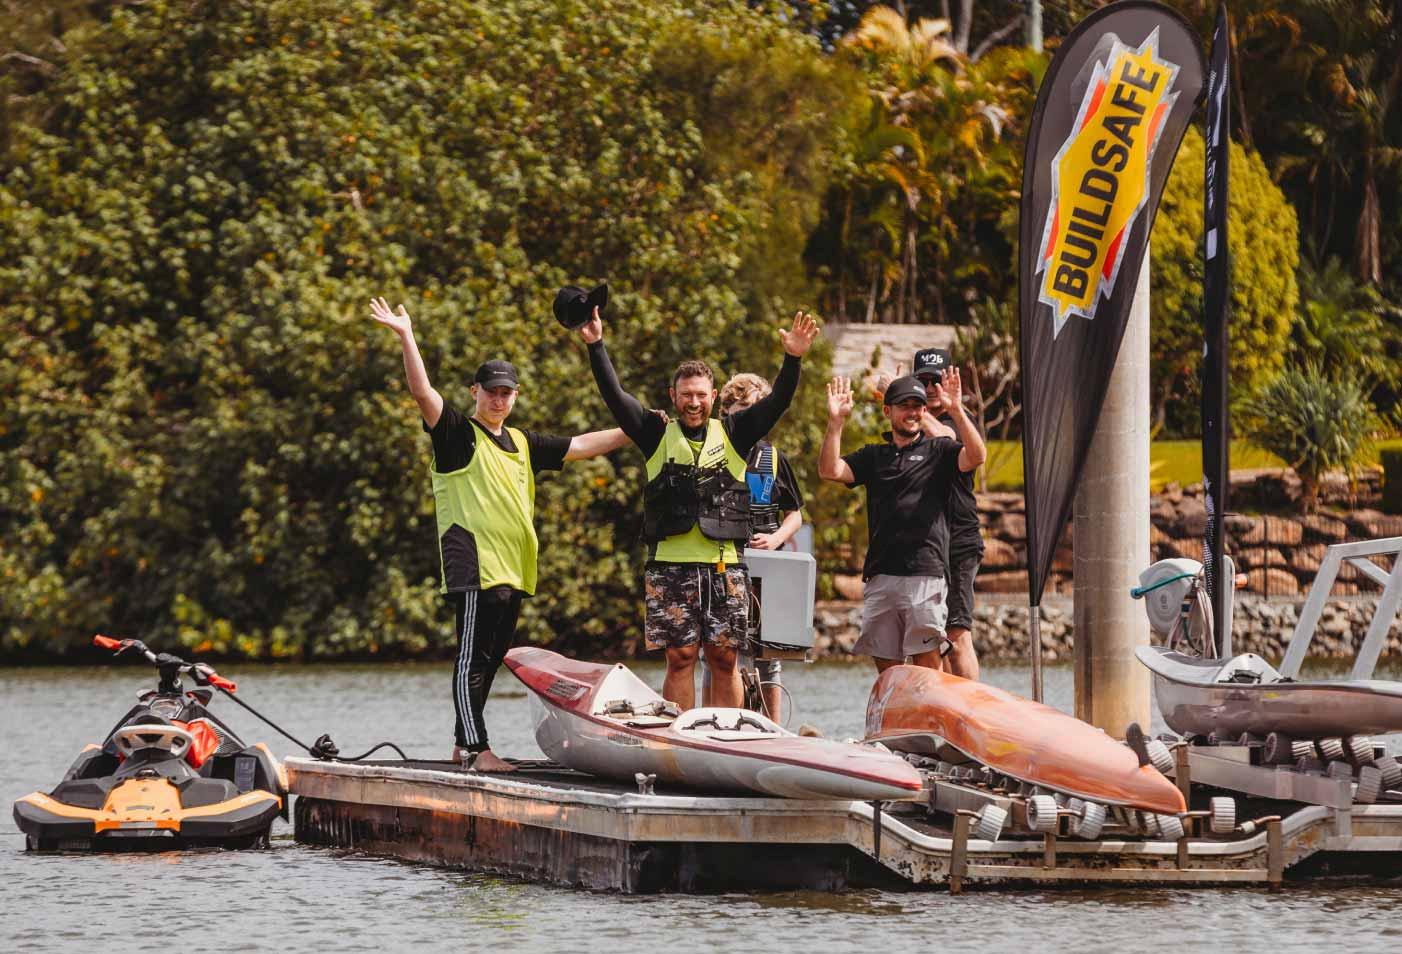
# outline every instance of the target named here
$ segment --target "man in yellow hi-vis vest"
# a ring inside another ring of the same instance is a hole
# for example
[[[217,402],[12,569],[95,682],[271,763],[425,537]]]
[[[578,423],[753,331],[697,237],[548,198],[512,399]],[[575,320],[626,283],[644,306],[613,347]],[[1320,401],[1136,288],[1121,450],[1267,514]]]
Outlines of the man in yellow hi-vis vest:
[[[648,481],[644,497],[644,535],[649,550],[645,573],[645,636],[649,649],[665,649],[667,670],[662,695],[686,710],[695,703],[694,670],[702,646],[711,677],[710,706],[740,706],[743,696],[735,659],[741,640],[746,639],[749,608],[749,579],[740,556],[750,535],[749,493],[745,481],[746,457],[786,411],[797,388],[801,361],[819,332],[813,317],[799,311],[790,328],[779,332],[786,358],[769,394],[750,407],[717,421],[710,417],[716,393],[713,371],[702,361],[684,361],[675,372],[669,392],[678,419],[665,423],[622,389],[605,348],[598,310],[578,331],[588,346],[591,368],[604,400],[622,429],[644,454]]]
[[[538,543],[533,523],[536,472],[561,469],[564,462],[599,456],[627,444],[623,430],[615,428],[565,438],[505,426],[520,390],[515,368],[505,360],[490,360],[480,365],[470,389],[476,406],[470,418],[448,405],[431,384],[412,332],[410,317],[402,304],[395,313],[383,298],[371,301],[372,318],[393,330],[400,339],[408,384],[433,443],[431,476],[436,505],[442,592],[455,608],[455,631],[459,645],[453,676],[453,694],[456,712],[454,759],[488,773],[512,771],[515,766],[491,753],[482,713],[493,679],[512,641],[523,598],[535,593]]]

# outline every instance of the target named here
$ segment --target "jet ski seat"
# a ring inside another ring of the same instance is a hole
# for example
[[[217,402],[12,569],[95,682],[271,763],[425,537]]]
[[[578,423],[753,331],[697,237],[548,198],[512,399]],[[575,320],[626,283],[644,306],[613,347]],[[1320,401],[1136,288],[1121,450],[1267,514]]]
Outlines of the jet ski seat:
[[[158,725],[148,724],[132,724],[121,727],[113,733],[112,740],[118,751],[125,758],[129,758],[140,750],[152,748],[169,752],[173,758],[182,758],[194,743],[194,738],[190,730],[167,723]]]
[[[1214,681],[1218,683],[1261,684],[1269,684],[1283,681],[1281,674],[1260,656],[1252,653],[1242,653],[1224,663],[1220,668]]]

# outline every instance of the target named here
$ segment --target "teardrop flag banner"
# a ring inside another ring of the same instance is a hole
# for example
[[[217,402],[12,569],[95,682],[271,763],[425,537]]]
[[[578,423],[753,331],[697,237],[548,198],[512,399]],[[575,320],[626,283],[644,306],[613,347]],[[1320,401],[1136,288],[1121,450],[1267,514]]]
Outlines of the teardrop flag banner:
[[[1021,200],[1019,280],[1024,432],[1023,440],[1030,604],[1039,606],[1058,539],[1070,516],[1075,491],[1114,367],[1157,208],[1176,153],[1202,94],[1205,69],[1199,36],[1174,10],[1148,0],[1122,0],[1096,10],[1073,30],[1056,52],[1040,88],[1029,129]]]

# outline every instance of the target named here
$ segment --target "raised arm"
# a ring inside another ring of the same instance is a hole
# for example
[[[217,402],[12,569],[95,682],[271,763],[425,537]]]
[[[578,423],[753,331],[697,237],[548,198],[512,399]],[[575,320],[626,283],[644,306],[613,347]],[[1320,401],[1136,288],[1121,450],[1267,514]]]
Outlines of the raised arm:
[[[731,416],[728,422],[728,432],[732,443],[741,455],[747,455],[752,447],[767,435],[788,409],[796,392],[800,376],[801,360],[811,346],[818,333],[818,322],[810,315],[800,311],[795,314],[791,328],[779,332],[785,354],[784,362],[772,385],[771,392],[751,406]]]
[[[969,419],[963,408],[960,376],[958,368],[951,368],[940,383],[934,385],[934,403],[951,417],[958,439],[964,444],[958,459],[959,470],[963,472],[971,472],[983,464],[986,458],[986,447],[982,437]]]
[[[569,449],[565,456],[566,461],[587,459],[609,453],[628,444],[630,439],[620,427],[611,429],[584,433],[571,438]]]
[[[444,404],[442,396],[432,386],[413,334],[410,317],[402,303],[397,312],[391,311],[386,298],[371,299],[371,315],[374,320],[394,331],[400,339],[407,382],[410,392],[418,405],[425,422],[431,429],[436,425],[442,413]]]
[[[599,391],[607,407],[627,438],[648,453],[654,450],[660,437],[659,418],[645,409],[637,399],[623,390],[603,342],[602,324],[596,308],[592,319],[579,328],[580,337],[587,344],[591,369]]]
[[[928,408],[922,416],[920,424],[922,431],[927,438],[941,438],[958,439],[957,433],[951,428],[938,419]]]
[[[836,376],[827,386],[828,400],[828,421],[820,451],[819,468],[819,478],[851,485],[856,481],[850,465],[841,457],[841,436],[846,421],[853,409],[853,400],[850,379]]]

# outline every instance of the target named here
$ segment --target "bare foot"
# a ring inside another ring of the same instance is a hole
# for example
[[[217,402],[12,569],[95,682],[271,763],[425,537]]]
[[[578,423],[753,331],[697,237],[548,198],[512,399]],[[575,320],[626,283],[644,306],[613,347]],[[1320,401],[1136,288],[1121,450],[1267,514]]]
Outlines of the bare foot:
[[[517,771],[517,767],[493,754],[490,749],[485,749],[478,755],[472,766],[474,771],[488,773],[505,773]]]

